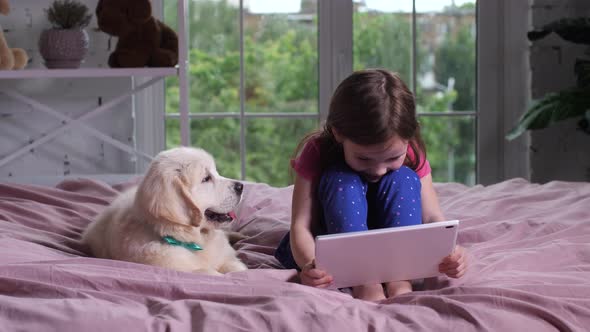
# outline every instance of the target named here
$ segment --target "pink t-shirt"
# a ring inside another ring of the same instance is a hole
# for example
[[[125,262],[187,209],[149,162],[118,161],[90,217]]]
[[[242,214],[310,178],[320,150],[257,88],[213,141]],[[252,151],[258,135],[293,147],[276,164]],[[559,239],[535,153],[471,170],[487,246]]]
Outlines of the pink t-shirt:
[[[299,156],[295,159],[291,159],[291,167],[296,171],[299,176],[311,181],[318,179],[321,174],[320,157],[320,148],[319,139],[315,138],[307,142]],[[431,168],[427,159],[422,159],[421,163],[416,171],[417,175],[421,178],[431,173]],[[413,160],[415,156],[414,150],[408,145],[407,155],[410,160]]]

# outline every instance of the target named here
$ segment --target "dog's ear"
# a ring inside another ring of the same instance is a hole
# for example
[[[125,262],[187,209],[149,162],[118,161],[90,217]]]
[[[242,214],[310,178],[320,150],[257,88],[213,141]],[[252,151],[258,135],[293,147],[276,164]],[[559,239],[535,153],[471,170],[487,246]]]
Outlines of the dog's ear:
[[[198,226],[201,222],[204,215],[193,201],[186,182],[181,179],[182,171],[172,169],[168,169],[155,160],[141,182],[137,190],[135,204],[140,213],[147,214],[148,220],[153,221],[164,221],[187,226],[191,225]]]
[[[191,211],[187,211],[189,216],[191,217],[191,225],[198,227],[204,217],[204,214],[199,208],[194,201],[191,194],[189,189],[189,185],[183,178],[179,177],[175,177],[174,181],[177,188],[187,207]]]
[[[147,22],[152,16],[152,11],[151,4],[149,0],[135,0],[130,2],[128,7],[127,14],[128,18],[131,23],[137,25],[141,25]]]

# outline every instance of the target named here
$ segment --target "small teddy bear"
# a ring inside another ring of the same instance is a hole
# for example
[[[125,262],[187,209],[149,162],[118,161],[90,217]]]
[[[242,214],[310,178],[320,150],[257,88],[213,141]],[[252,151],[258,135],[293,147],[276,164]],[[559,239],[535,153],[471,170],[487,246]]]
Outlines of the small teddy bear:
[[[8,45],[4,35],[2,27],[0,25],[0,70],[21,69],[25,67],[28,61],[28,56],[25,50],[18,48],[10,48]],[[10,11],[10,6],[8,0],[0,0],[0,13],[7,16]]]
[[[114,51],[110,54],[108,63],[110,67],[172,67],[178,63],[178,37],[172,29],[152,16],[151,4],[149,0],[99,0],[96,9],[96,13],[99,29],[110,35],[118,37],[118,41]]]

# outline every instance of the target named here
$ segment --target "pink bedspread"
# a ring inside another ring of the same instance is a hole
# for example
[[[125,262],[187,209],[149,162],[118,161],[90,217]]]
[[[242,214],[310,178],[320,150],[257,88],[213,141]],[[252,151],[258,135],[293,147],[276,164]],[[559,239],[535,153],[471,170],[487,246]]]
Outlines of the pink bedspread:
[[[55,188],[0,184],[0,331],[290,331],[467,331],[474,330],[507,331],[587,331],[590,327],[590,184],[557,182],[539,186],[517,179],[486,187],[467,187],[456,184],[440,184],[436,186],[446,217],[462,220],[458,242],[469,249],[472,264],[468,273],[458,281],[442,277],[426,280],[421,290],[379,303],[369,303],[353,299],[346,293],[311,288],[288,281],[296,276],[293,270],[280,270],[272,254],[276,245],[288,228],[291,188],[274,188],[260,184],[248,184],[235,227],[250,237],[238,244],[240,256],[252,270],[218,277],[179,272],[151,266],[88,257],[78,242],[82,229],[124,186],[112,186],[88,180],[66,181]]]

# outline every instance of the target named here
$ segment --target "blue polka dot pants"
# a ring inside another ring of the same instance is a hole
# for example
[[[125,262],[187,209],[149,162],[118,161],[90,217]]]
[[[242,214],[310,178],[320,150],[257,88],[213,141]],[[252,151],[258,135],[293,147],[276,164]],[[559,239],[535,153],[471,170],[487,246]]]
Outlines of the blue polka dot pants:
[[[331,167],[322,174],[318,190],[319,199],[323,212],[322,224],[324,231],[320,234],[329,234],[360,231],[371,229],[416,225],[422,223],[421,199],[421,183],[416,173],[404,165],[398,170],[387,173],[378,183],[369,183],[346,165],[342,164]],[[290,269],[298,269],[292,254],[290,246],[289,231],[282,240],[275,252],[275,256],[284,267]]]
[[[323,212],[323,222],[327,234],[361,231],[372,229],[404,226],[421,224],[422,220],[421,205],[421,183],[416,173],[408,167],[404,166],[383,176],[378,183],[368,183],[361,176],[346,165],[339,165],[330,168],[322,174],[318,190],[319,198]]]

